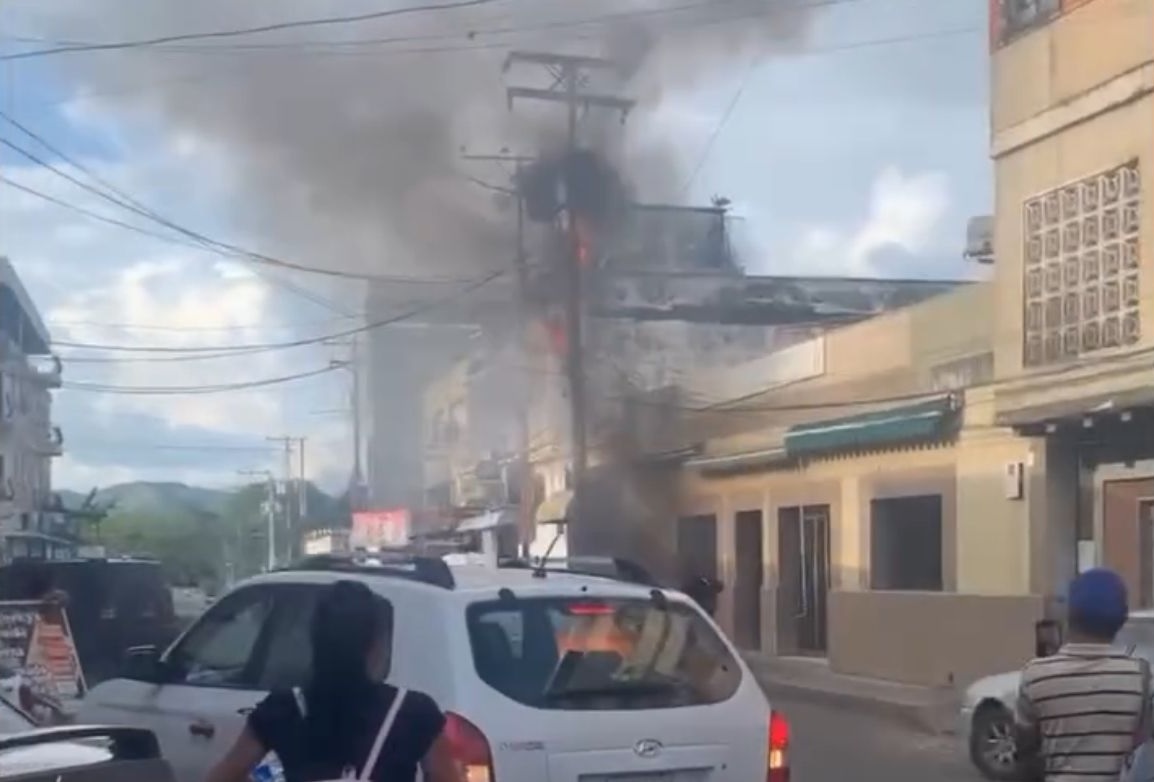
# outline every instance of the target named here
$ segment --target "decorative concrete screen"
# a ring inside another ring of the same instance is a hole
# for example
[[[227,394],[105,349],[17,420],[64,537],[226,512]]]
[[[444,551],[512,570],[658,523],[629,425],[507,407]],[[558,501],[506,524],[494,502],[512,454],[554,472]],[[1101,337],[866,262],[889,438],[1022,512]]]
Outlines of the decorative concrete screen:
[[[1087,354],[1136,344],[1140,338],[1140,205],[1141,183],[1137,160],[1119,167],[1049,191],[1027,201],[1024,208],[1024,366],[1031,367],[1058,364]]]

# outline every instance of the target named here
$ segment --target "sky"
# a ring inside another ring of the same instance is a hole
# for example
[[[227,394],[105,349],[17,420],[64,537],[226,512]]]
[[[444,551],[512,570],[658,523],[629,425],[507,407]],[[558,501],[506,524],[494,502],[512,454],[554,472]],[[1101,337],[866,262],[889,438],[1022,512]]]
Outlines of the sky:
[[[265,137],[238,134],[239,123],[210,113],[229,74],[201,53],[186,53],[175,75],[158,56],[88,51],[59,58],[0,62],[0,109],[56,148],[48,150],[0,119],[0,137],[38,155],[56,171],[0,148],[0,177],[72,207],[0,183],[0,254],[9,257],[40,309],[62,356],[69,386],[57,393],[54,415],[64,432],[66,455],[55,464],[55,485],[80,490],[131,480],[171,480],[222,488],[242,482],[239,471],[280,469],[281,454],[269,436],[307,437],[309,476],[333,491],[346,483],[350,466],[349,373],[329,364],[345,357],[343,346],[323,344],[195,359],[177,350],[306,341],[356,326],[364,286],[359,282],[274,269],[214,251],[78,187],[63,175],[91,183],[90,173],[166,218],[215,238],[324,268],[344,268],[328,254],[351,257],[376,238],[350,229],[339,187],[358,172],[341,160],[311,159],[306,169],[265,125]],[[808,32],[779,49],[724,63],[630,118],[629,147],[661,143],[673,149],[689,202],[722,195],[733,201],[744,264],[753,273],[972,279],[981,272],[961,258],[966,220],[992,210],[991,167],[988,160],[986,1],[975,0],[837,0],[813,13]],[[113,40],[188,30],[161,14],[129,19],[103,10],[123,0],[87,0],[83,7],[99,24],[85,24],[72,0],[12,0],[0,7],[0,45],[11,54],[31,45],[15,38]],[[337,150],[362,107],[351,97],[329,95],[328,114],[283,133],[305,145],[319,126]],[[317,372],[295,381],[224,393],[124,393],[261,381]],[[265,19],[306,17],[311,4],[252,0]],[[314,62],[302,57],[293,67],[292,89],[307,98]],[[99,221],[91,213],[118,220],[164,238]],[[379,271],[413,273],[412,251],[403,269],[386,266]],[[373,188],[379,178],[365,176],[357,188]],[[389,31],[389,20],[380,20],[372,32]]]

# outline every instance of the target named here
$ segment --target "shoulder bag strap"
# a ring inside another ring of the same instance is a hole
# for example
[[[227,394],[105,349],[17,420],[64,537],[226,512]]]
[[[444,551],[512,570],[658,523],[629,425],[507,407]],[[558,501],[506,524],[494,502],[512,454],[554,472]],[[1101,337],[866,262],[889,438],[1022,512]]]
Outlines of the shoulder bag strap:
[[[382,723],[371,750],[362,769],[359,779],[363,782],[368,782],[376,766],[383,747],[387,739],[407,693],[406,688],[398,688],[392,703]]]
[[[300,687],[294,687],[292,690],[292,694],[300,714],[302,718],[307,717],[307,712],[306,703],[303,692]]]

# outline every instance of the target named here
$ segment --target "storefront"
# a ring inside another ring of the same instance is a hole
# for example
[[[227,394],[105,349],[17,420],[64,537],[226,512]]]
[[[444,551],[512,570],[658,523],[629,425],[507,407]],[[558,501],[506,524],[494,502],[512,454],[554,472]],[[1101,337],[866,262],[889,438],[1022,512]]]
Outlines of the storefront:
[[[836,671],[923,684],[965,681],[1018,664],[1034,650],[1034,623],[1042,616],[1042,601],[1030,595],[1028,469],[1036,443],[993,425],[992,394],[984,391],[939,396],[798,424],[767,437],[763,448],[724,453],[717,447],[685,463],[685,520],[706,519],[715,524],[718,566],[724,585],[720,618],[740,645],[782,655],[826,656]],[[993,621],[1000,632],[989,633]]]

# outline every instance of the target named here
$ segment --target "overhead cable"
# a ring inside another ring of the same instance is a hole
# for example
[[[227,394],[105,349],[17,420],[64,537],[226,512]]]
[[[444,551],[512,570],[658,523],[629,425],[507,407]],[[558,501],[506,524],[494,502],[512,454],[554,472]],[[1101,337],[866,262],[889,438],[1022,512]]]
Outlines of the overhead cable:
[[[264,352],[320,344],[379,329],[426,313],[461,299],[510,272],[508,267],[489,274],[453,294],[423,304],[396,315],[359,326],[319,336],[286,341],[225,346],[184,347],[99,344],[67,341],[54,341],[53,346],[113,352],[171,354],[190,354],[215,353],[244,354],[254,352]]]
[[[141,39],[110,42],[93,42],[49,47],[8,54],[0,57],[0,61],[25,60],[88,51],[104,51],[152,47],[170,43],[197,40],[222,39],[294,29],[352,24],[392,17],[456,10],[493,4],[504,0],[453,0],[452,2],[428,4],[381,10],[358,14],[279,22],[247,27],[195,33],[180,33]]]

